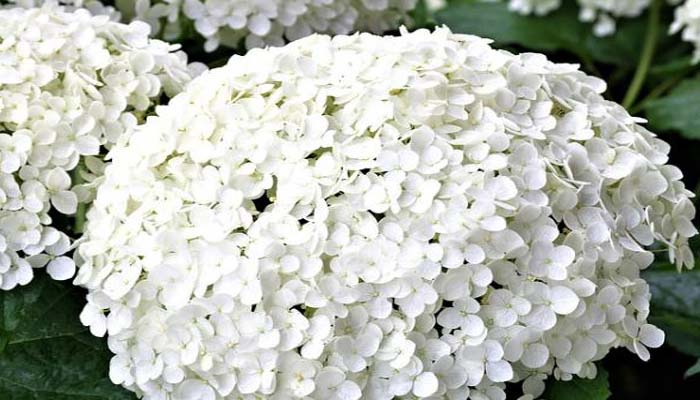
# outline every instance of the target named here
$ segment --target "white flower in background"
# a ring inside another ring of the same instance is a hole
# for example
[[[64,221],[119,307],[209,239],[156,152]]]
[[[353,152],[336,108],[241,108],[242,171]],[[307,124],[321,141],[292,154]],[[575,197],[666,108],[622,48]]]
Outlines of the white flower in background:
[[[580,9],[579,14],[579,19],[584,22],[594,22],[594,31],[597,36],[607,36],[614,33],[616,28],[615,18],[632,18],[641,15],[645,9],[649,6],[652,0],[577,0]],[[534,14],[540,16],[545,15],[554,10],[558,9],[562,5],[562,0],[509,0],[509,9],[522,14]]]
[[[671,27],[671,33],[677,33],[682,31],[681,35],[684,40],[694,44],[696,48],[694,55],[694,62],[700,62],[700,0],[686,0],[683,4],[677,7],[675,11],[675,19]]]
[[[583,22],[593,22],[593,32],[598,36],[604,37],[614,34],[616,30],[616,20],[620,18],[633,18],[638,17],[651,5],[653,0],[577,0],[579,11],[579,19]],[[695,46],[694,63],[700,62],[700,0],[665,0],[668,4],[675,7],[675,18],[670,27],[670,34],[676,34],[680,32],[683,40],[691,43]],[[562,0],[507,0],[509,9],[520,14],[542,16],[546,15],[562,6]],[[439,10],[445,7],[441,0],[429,0],[428,4],[431,10]],[[491,2],[499,0],[480,0],[486,2]]]
[[[48,274],[57,279],[67,279],[74,275],[75,266],[72,260],[63,255],[71,249],[71,242],[66,233],[52,228],[52,222],[58,214],[72,215],[76,213],[79,197],[85,197],[85,190],[77,190],[70,174],[83,159],[87,168],[94,173],[99,170],[102,146],[110,146],[135,126],[160,100],[162,94],[175,95],[190,78],[184,53],[173,53],[174,47],[165,42],[148,40],[148,25],[138,22],[128,25],[112,22],[105,16],[92,16],[85,9],[70,12],[49,5],[36,9],[10,8],[0,10],[0,286],[4,290],[29,283],[33,276],[32,269],[48,265]]]
[[[76,282],[91,291],[81,319],[96,335],[108,334],[113,357],[110,378],[147,399],[235,398],[388,399],[395,397],[505,399],[504,382],[523,380],[526,395],[540,396],[543,377],[595,376],[595,365],[611,348],[625,346],[647,359],[648,349],[662,345],[663,333],[645,322],[649,312],[649,291],[639,272],[654,261],[648,246],[656,242],[681,250],[696,232],[691,222],[695,212],[677,168],[667,165],[669,146],[645,129],[619,105],[602,99],[605,83],[579,71],[575,65],[555,64],[538,54],[515,55],[490,48],[487,40],[438,29],[385,37],[362,34],[333,37],[314,35],[280,48],[257,49],[199,77],[110,154],[114,156],[88,216],[86,237],[78,249],[81,265]],[[694,265],[690,252],[670,251],[679,268]],[[36,221],[19,219],[15,223],[36,226]]]
[[[235,48],[243,40],[247,48],[278,45],[307,36],[313,33],[345,34],[357,31],[368,31],[379,33],[396,29],[400,24],[408,22],[408,12],[416,6],[418,0],[217,0],[117,0],[117,6],[125,17],[146,21],[167,40],[177,40],[191,25],[205,40],[205,49],[213,52],[220,44]]]
[[[595,22],[594,31],[598,36],[606,36],[614,33],[616,28],[615,22],[615,18],[631,18],[639,16],[650,5],[653,0],[578,0],[580,7],[579,17],[582,21],[589,22]]]
[[[561,0],[509,0],[509,8],[514,11],[524,15],[533,14],[540,16],[545,15],[561,6]]]
[[[580,9],[579,14],[579,19],[584,22],[594,22],[594,33],[599,36],[607,36],[616,32],[616,18],[632,18],[640,16],[650,5],[653,0],[577,0]],[[676,33],[683,29],[683,39],[695,43],[700,49],[700,2],[696,0],[686,0],[684,5],[676,7],[676,19],[671,29],[671,33]],[[562,4],[562,0],[507,0],[510,9],[521,14],[527,15],[532,14],[540,16],[545,15],[559,8]],[[667,0],[669,4],[675,5],[685,0]]]
[[[118,21],[120,18],[120,14],[114,7],[103,4],[100,0],[0,0],[0,5],[7,5],[7,7],[12,7],[17,6],[27,8],[39,7],[48,3],[57,3],[66,7],[67,10],[72,11],[78,8],[86,8],[94,15],[109,15],[111,20]]]

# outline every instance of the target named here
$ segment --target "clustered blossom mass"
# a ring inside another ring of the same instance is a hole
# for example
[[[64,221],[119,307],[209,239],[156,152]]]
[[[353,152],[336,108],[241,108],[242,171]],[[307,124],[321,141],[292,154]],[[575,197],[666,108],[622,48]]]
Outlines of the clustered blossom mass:
[[[94,15],[108,15],[111,19],[116,21],[120,19],[120,14],[114,7],[103,4],[100,0],[0,0],[0,6],[4,5],[7,7],[17,7],[30,8],[39,7],[49,3],[59,4],[65,7],[69,11],[73,11],[79,8],[84,8],[90,11]]]
[[[345,34],[358,30],[379,33],[394,29],[408,18],[407,12],[416,6],[418,0],[261,0],[257,1],[243,0],[125,0],[118,5],[124,14],[140,20],[148,21],[153,27],[155,32],[162,32],[164,38],[174,40],[181,36],[187,25],[193,24],[195,30],[206,39],[205,50],[212,51],[222,44],[234,48],[243,40],[247,48],[260,47],[267,45],[282,45],[287,41],[295,40],[313,33]]]
[[[691,223],[695,211],[677,168],[666,164],[669,146],[640,125],[620,105],[602,99],[605,84],[568,64],[553,64],[540,54],[515,55],[490,48],[487,40],[439,29],[433,33],[423,30],[397,37],[314,35],[281,48],[257,49],[231,59],[227,66],[204,73],[131,135],[127,144],[116,147],[88,218],[86,237],[78,250],[81,263],[76,283],[89,288],[88,303],[80,317],[96,336],[109,334],[112,379],[147,399],[389,399],[394,398],[505,399],[504,382],[522,382],[526,400],[541,395],[545,377],[595,376],[595,365],[612,347],[626,347],[644,359],[665,340],[663,332],[648,323],[650,289],[639,273],[654,260],[648,247],[657,241],[666,244],[679,268],[694,263],[686,240],[697,232]]]
[[[190,77],[184,52],[173,53],[174,47],[163,42],[148,39],[149,26],[138,22],[127,25],[110,22],[107,16],[93,17],[85,10],[66,12],[54,6],[33,9],[13,8],[0,10],[0,288],[5,290],[28,283],[33,277],[32,269],[48,265],[48,271],[55,279],[69,279],[75,271],[73,260],[64,255],[71,247],[71,241],[67,234],[51,226],[56,214],[72,215],[76,212],[79,199],[70,173],[84,159],[87,169],[98,173],[101,147],[113,143],[142,120],[145,112],[158,103],[162,93],[174,95]]]
[[[675,10],[675,19],[671,27],[671,32],[674,33],[681,32],[682,38],[686,41],[693,43],[695,45],[694,62],[700,62],[700,0],[686,0],[686,2]]]
[[[94,14],[110,15],[113,19],[140,20],[148,22],[156,35],[170,41],[182,40],[193,29],[205,39],[204,49],[212,52],[222,44],[233,48],[244,42],[247,48],[263,47],[267,45],[280,45],[314,33],[345,34],[355,31],[366,31],[380,33],[392,30],[401,23],[410,22],[410,11],[416,7],[417,0],[263,0],[259,1],[239,0],[121,0],[116,3],[118,10],[111,6],[105,6],[98,0],[0,0],[0,4],[6,2],[27,7],[31,7],[54,1],[73,7],[86,7]],[[616,29],[616,18],[631,18],[640,16],[650,5],[653,0],[577,0],[580,8],[579,16],[581,21],[594,23],[594,32],[600,36],[612,35]],[[671,34],[681,33],[682,39],[696,46],[694,62],[700,62],[700,0],[666,0],[673,5],[678,5],[675,12],[675,19],[670,29]],[[545,15],[562,6],[562,0],[508,0],[510,9],[521,14]],[[440,9],[446,5],[445,0],[425,0],[429,9]]]

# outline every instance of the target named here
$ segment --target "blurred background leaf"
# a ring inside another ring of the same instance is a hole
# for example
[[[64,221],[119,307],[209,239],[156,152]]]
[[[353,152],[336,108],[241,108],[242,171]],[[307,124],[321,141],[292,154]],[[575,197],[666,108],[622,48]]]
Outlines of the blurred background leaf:
[[[700,139],[700,77],[693,78],[684,80],[676,87],[665,96],[652,100],[645,104],[644,109],[650,124],[654,129],[665,131],[676,131],[680,133],[685,137],[689,139]]]
[[[652,308],[649,320],[666,332],[666,343],[685,353],[700,358],[700,272],[695,271],[691,272],[679,273],[674,270],[658,268],[653,268],[644,272],[643,277],[649,283],[652,295]]]
[[[547,388],[542,398],[549,400],[605,400],[609,398],[611,394],[609,388],[608,373],[603,367],[598,367],[598,373],[595,379],[589,379],[575,378],[569,381],[559,381],[552,379],[547,380]]]
[[[685,376],[687,378],[688,378],[695,375],[700,374],[700,358],[693,366],[686,371]]]

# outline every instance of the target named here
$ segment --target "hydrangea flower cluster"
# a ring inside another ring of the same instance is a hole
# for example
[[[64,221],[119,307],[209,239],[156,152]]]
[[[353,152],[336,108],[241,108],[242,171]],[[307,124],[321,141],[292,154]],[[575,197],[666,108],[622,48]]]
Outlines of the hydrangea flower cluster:
[[[606,36],[615,32],[615,18],[626,17],[637,17],[649,6],[652,0],[577,0],[580,7],[579,17],[581,21],[588,22],[595,22],[594,27],[594,32],[600,36]],[[561,0],[509,0],[509,5],[512,10],[524,14],[544,15],[561,7]]]
[[[79,200],[70,174],[84,158],[88,168],[98,172],[101,147],[113,143],[142,120],[145,113],[160,101],[161,94],[174,95],[190,77],[184,52],[173,53],[174,47],[164,42],[148,39],[149,26],[138,22],[128,25],[111,22],[107,16],[93,16],[83,9],[68,13],[55,5],[32,9],[16,8],[0,9],[0,288],[6,290],[29,283],[33,276],[32,269],[48,265],[48,271],[55,279],[69,279],[75,271],[74,261],[65,255],[72,245],[67,234],[51,226],[56,214],[75,214]]]
[[[109,334],[112,379],[147,399],[389,399],[394,398],[505,399],[504,382],[522,382],[526,400],[540,396],[545,377],[596,376],[595,365],[611,348],[625,346],[645,360],[664,340],[663,332],[648,323],[650,293],[639,272],[653,262],[652,243],[665,243],[678,267],[694,265],[687,239],[697,233],[691,222],[696,212],[676,166],[666,165],[669,146],[640,125],[622,107],[601,97],[606,85],[569,64],[554,64],[538,53],[516,55],[490,48],[488,40],[444,30],[405,32],[399,37],[314,35],[280,48],[257,49],[199,77],[115,149],[90,212],[84,241],[77,250],[82,263],[75,282],[90,289],[80,320],[97,336]]]
[[[116,21],[120,19],[120,15],[114,7],[103,4],[101,1],[97,0],[0,0],[0,5],[6,4],[9,7],[16,7],[33,8],[41,6],[48,3],[56,3],[64,6],[70,11],[80,8],[86,8],[94,15],[109,15],[111,19]]]
[[[671,33],[677,33],[682,31],[682,39],[695,45],[694,62],[700,62],[700,0],[687,0],[684,4],[676,8],[675,13],[675,19],[671,27]]]
[[[234,48],[243,40],[247,48],[262,47],[266,45],[282,45],[288,41],[295,40],[316,32],[332,34],[345,34],[358,30],[379,33],[397,28],[401,21],[407,21],[407,12],[416,6],[417,0],[260,0],[256,1],[244,0],[125,0],[117,4],[124,15],[149,22],[156,33],[160,31],[165,39],[174,40],[181,36],[186,25],[193,24],[196,31],[205,38],[205,49],[212,52],[221,44]]]

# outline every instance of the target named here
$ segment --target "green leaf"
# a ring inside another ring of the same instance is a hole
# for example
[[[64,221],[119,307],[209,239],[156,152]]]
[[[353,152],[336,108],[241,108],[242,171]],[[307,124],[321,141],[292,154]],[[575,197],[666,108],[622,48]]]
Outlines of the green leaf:
[[[108,377],[108,366],[111,355],[104,340],[92,336],[79,322],[78,316],[84,303],[84,293],[67,282],[57,282],[50,279],[41,270],[30,285],[0,293],[0,400],[134,400],[134,395],[122,388],[111,383]]]
[[[688,378],[697,374],[700,374],[700,358],[694,365],[685,372],[684,377],[687,378]]]
[[[584,379],[576,377],[570,381],[558,381],[550,378],[547,383],[547,388],[542,397],[548,400],[605,400],[609,398],[611,394],[609,388],[608,375],[607,371],[598,364],[598,373],[595,379]]]
[[[700,358],[700,272],[690,272],[680,273],[672,271],[654,270],[646,270],[643,277],[649,283],[652,295],[652,308],[649,320],[666,332],[666,342],[680,351]]]
[[[675,75],[676,74],[682,73],[693,68],[692,57],[690,54],[677,54],[667,62],[661,62],[651,68],[648,74],[664,78]]]
[[[412,24],[411,24],[413,28],[433,28],[434,24],[432,14],[429,10],[425,0],[419,0],[415,8],[411,11]]]
[[[700,112],[700,77],[694,77],[683,81],[673,90],[666,96],[648,102],[645,106],[646,115],[650,123],[655,129],[667,131],[676,131],[680,133],[684,136],[691,139],[700,139],[700,118],[697,117]]]
[[[495,39],[497,46],[510,45],[518,45],[532,50],[545,51],[564,50],[575,54],[583,60],[591,60],[623,66],[633,66],[634,61],[638,59],[646,27],[644,17],[619,22],[617,31],[613,36],[602,38],[594,36],[591,24],[581,23],[578,18],[579,8],[574,2],[568,1],[559,9],[544,17],[518,15],[508,10],[508,5],[503,2],[495,3],[471,2],[466,0],[452,3],[445,9],[436,14],[437,23],[448,25],[455,32],[468,33]]]

